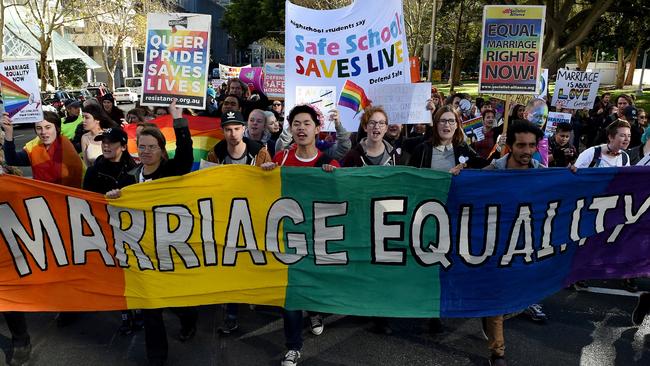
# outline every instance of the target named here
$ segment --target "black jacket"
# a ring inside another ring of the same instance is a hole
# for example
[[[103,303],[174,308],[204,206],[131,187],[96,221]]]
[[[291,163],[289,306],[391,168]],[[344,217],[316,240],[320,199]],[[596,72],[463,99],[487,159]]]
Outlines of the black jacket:
[[[228,149],[227,141],[224,139],[217,143],[209,153],[208,156],[208,161],[216,163],[223,163],[228,155]],[[247,154],[246,165],[254,165],[256,157],[260,151],[264,146],[260,143],[252,140],[246,137],[243,137],[243,141],[246,146]]]
[[[464,142],[458,146],[454,146],[455,165],[461,164],[459,160],[461,156],[465,157],[468,161],[464,161],[468,168],[481,169],[489,164],[489,162],[478,155],[473,149]],[[420,168],[431,168],[432,152],[433,146],[431,141],[426,141],[417,146],[414,151],[409,160],[409,165]]]
[[[132,158],[125,151],[120,162],[113,162],[106,160],[103,156],[99,156],[94,163],[86,172],[83,183],[83,189],[97,193],[104,194],[111,190],[121,188],[136,183],[134,176],[129,174],[129,171],[133,169],[136,165]]]
[[[166,177],[184,175],[191,171],[193,164],[193,150],[191,137],[187,119],[182,118],[172,120],[176,137],[176,148],[174,158],[162,161],[157,170],[151,174],[143,176],[147,180],[153,180]],[[140,176],[144,165],[140,164],[130,171],[129,174],[133,175],[136,182],[139,182]]]

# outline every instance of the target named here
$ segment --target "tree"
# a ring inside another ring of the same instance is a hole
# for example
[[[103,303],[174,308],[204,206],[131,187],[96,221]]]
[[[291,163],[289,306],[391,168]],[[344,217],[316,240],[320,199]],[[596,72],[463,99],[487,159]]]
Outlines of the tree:
[[[84,62],[79,59],[68,59],[66,60],[56,61],[60,80],[60,84],[68,88],[77,88],[81,86],[85,79],[86,70],[86,66]]]
[[[9,0],[8,5],[13,6],[22,7],[25,16],[20,18],[28,31],[39,43],[40,49],[39,72],[41,76],[41,89],[45,90],[50,77],[47,60],[51,45],[53,32],[61,28],[65,22],[75,17],[75,12],[82,0]],[[23,40],[29,45],[31,42]],[[4,8],[2,14],[4,19]]]
[[[102,49],[102,65],[107,72],[109,90],[115,90],[115,72],[120,61],[124,60],[125,46],[144,46],[146,39],[146,25],[148,13],[163,13],[171,11],[167,1],[155,0],[113,0],[109,1],[101,0],[86,0],[82,8],[82,13],[87,16],[85,22],[89,32],[98,36]],[[91,16],[97,13],[97,9],[102,9],[101,15]]]

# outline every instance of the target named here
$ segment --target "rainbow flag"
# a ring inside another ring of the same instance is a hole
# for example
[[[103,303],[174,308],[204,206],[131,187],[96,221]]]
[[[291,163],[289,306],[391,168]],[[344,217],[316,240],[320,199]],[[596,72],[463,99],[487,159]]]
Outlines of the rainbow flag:
[[[566,169],[529,169],[502,171],[465,170],[459,175],[409,167],[373,167],[339,169],[330,174],[314,168],[282,167],[267,172],[252,166],[223,165],[187,174],[124,187],[120,199],[110,200],[99,194],[8,175],[0,175],[0,311],[91,311],[203,305],[217,303],[246,303],[350,315],[400,317],[480,317],[519,311],[579,280],[640,277],[650,276],[650,184],[650,170],[644,167],[581,169],[575,174]]]
[[[26,91],[3,75],[0,75],[0,92],[2,96],[5,111],[8,113],[10,118],[16,114],[30,103],[30,93]]]
[[[366,108],[370,103],[365,93],[364,89],[350,80],[346,80],[338,102],[339,105],[351,109],[356,112],[358,112]]]
[[[194,162],[192,170],[197,170],[199,166],[201,159],[206,159],[208,153],[223,137],[223,132],[220,126],[220,118],[204,117],[185,115],[184,117],[188,119],[189,127],[192,138],[193,144]],[[170,159],[174,156],[176,148],[176,139],[173,127],[173,121],[171,115],[167,115],[155,119],[149,122],[156,124],[161,130],[166,140],[166,149]],[[136,132],[136,124],[130,124],[124,128],[129,137],[128,146],[128,150],[133,156],[137,156]]]

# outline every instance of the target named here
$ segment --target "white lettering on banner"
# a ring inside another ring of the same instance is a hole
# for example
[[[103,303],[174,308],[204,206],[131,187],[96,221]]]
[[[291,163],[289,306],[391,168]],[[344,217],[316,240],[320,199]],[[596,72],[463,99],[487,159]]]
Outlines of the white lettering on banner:
[[[128,267],[127,244],[135,256],[140,271],[155,269],[150,257],[156,256],[159,271],[175,271],[180,261],[185,268],[216,266],[218,261],[217,248],[221,249],[222,266],[236,266],[238,261],[250,259],[239,254],[248,253],[253,265],[267,265],[266,251],[285,264],[294,264],[308,256],[313,256],[316,266],[345,265],[350,262],[348,249],[335,251],[338,242],[346,241],[345,221],[349,225],[348,202],[313,202],[311,215],[306,215],[300,204],[293,198],[280,198],[271,205],[266,214],[265,248],[258,247],[248,201],[243,198],[233,198],[227,219],[216,219],[211,197],[198,199],[195,205],[171,205],[155,206],[149,211],[107,206],[110,228],[100,222],[87,201],[73,196],[66,196],[68,218],[55,219],[43,196],[24,199],[20,209],[5,203],[0,204],[0,214],[3,220],[0,230],[0,243],[6,243],[18,276],[32,275],[33,266],[45,272],[48,268],[48,257],[53,256],[57,266],[68,266],[68,250],[72,251],[73,265],[82,266],[87,263],[87,251],[98,251],[106,266]],[[580,229],[589,236],[610,230],[609,243],[614,242],[626,225],[634,225],[650,208],[650,198],[622,194],[579,199],[565,204],[564,219],[558,219],[558,208],[563,206],[562,201],[552,201],[534,211],[530,204],[520,203],[511,222],[503,222],[502,212],[513,211],[498,204],[488,204],[483,207],[462,205],[454,235],[447,207],[437,200],[428,200],[409,205],[406,197],[376,197],[369,202],[368,232],[360,234],[370,239],[360,246],[366,248],[370,264],[385,265],[406,265],[410,258],[422,266],[440,265],[444,270],[453,266],[452,253],[458,253],[462,265],[475,266],[488,265],[509,266],[517,259],[529,264],[564,254],[568,245],[583,245],[586,239],[580,236]],[[225,235],[222,246],[215,241],[214,233],[223,222]],[[485,240],[479,255],[471,240]],[[625,222],[620,223],[619,202],[624,202]],[[567,237],[554,237],[558,224]],[[145,246],[142,241],[147,232],[154,240]],[[64,238],[59,227],[70,228],[70,235]],[[112,230],[113,242],[106,242],[111,233],[103,230]],[[289,224],[296,228],[294,232],[285,229]],[[203,261],[195,252],[203,250]],[[278,237],[281,227],[286,239]],[[495,253],[502,253],[492,265]],[[534,221],[540,225],[534,227],[533,217],[543,217]],[[20,221],[25,214],[29,224]],[[502,252],[496,250],[499,244],[503,245]],[[405,251],[410,247],[410,257]]]

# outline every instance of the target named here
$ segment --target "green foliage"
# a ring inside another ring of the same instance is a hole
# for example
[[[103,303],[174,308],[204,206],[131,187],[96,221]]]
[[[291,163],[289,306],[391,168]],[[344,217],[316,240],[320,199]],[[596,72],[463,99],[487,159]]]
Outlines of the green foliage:
[[[60,85],[66,88],[77,88],[81,86],[85,79],[86,73],[86,66],[82,60],[78,59],[69,59],[65,60],[57,61],[57,66],[59,74],[59,79]]]
[[[235,46],[239,49],[245,49],[253,42],[266,37],[270,37],[279,39],[284,37],[281,32],[284,28],[284,1],[276,0],[234,0],[227,9],[222,20],[221,25],[235,39]]]

